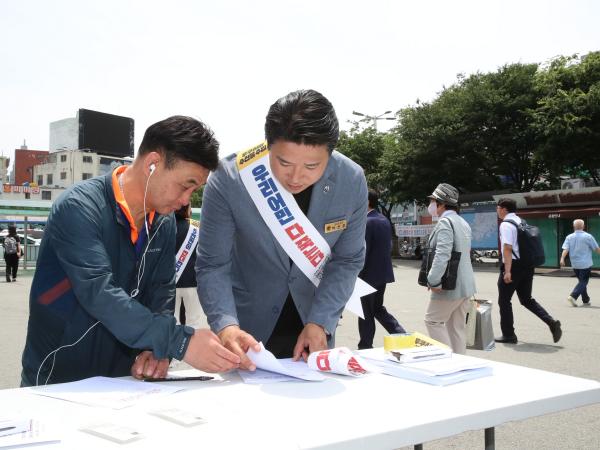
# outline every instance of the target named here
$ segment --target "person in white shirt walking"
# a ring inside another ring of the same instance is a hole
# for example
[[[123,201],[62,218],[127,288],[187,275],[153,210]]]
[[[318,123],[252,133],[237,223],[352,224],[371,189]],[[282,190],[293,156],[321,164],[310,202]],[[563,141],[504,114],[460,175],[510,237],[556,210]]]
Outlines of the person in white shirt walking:
[[[502,261],[498,283],[498,303],[500,312],[502,336],[495,339],[497,343],[516,344],[518,340],[514,328],[514,320],[511,300],[515,290],[521,304],[546,323],[549,327],[555,343],[559,341],[562,335],[561,323],[553,318],[532,296],[532,286],[535,267],[527,267],[520,260],[517,225],[521,223],[521,219],[516,213],[516,203],[513,199],[503,198],[498,201],[497,208],[497,213],[502,222],[499,227]]]
[[[593,251],[600,254],[600,248],[594,237],[590,234],[584,231],[584,221],[580,219],[575,219],[573,223],[574,232],[567,236],[562,246],[563,249],[560,262],[561,267],[565,267],[565,259],[569,254],[571,265],[578,280],[578,282],[567,299],[574,307],[578,306],[577,301],[580,295],[584,306],[590,306],[590,298],[587,289],[593,263],[592,258]]]

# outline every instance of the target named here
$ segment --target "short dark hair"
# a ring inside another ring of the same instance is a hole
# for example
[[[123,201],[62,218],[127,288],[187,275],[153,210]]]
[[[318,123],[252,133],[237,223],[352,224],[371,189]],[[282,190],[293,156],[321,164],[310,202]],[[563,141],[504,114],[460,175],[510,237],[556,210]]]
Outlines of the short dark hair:
[[[8,228],[8,236],[14,237],[17,236],[17,231],[16,226],[12,225],[9,225]]]
[[[445,210],[452,210],[458,212],[459,210],[459,206],[457,205],[453,205],[434,199],[437,205],[443,205],[445,206]]]
[[[198,164],[211,171],[215,170],[218,166],[218,154],[219,144],[212,131],[203,123],[193,118],[184,116],[172,116],[150,126],[146,131],[137,154],[142,155],[154,151],[161,153],[165,158],[165,166],[170,169],[178,159]]]
[[[290,93],[276,101],[269,109],[265,124],[265,134],[268,145],[271,145],[280,139],[298,144],[314,146],[319,145],[326,145],[330,153],[334,150],[339,138],[339,123],[333,105],[319,92],[312,90],[299,90]]]
[[[371,189],[369,189],[368,194],[368,203],[369,207],[373,209],[377,209],[379,205],[379,198],[378,194],[375,190]]]
[[[502,198],[498,201],[497,205],[501,207],[506,209],[509,213],[513,213],[517,211],[517,205],[515,200],[508,198]]]

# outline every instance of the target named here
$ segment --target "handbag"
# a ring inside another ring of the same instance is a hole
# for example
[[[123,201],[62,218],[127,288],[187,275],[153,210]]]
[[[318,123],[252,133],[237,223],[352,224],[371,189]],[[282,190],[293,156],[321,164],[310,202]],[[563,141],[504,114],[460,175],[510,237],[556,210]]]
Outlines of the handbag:
[[[453,249],[445,271],[442,277],[442,281],[441,288],[444,290],[455,290],[459,265],[461,257],[461,252],[455,251],[455,231],[451,220],[447,219],[451,226],[453,233]],[[431,268],[431,266],[435,256],[435,247],[430,247],[429,244],[433,236],[433,232],[428,241],[427,247],[424,249],[418,279],[418,284],[422,286],[428,286],[427,276]]]
[[[476,308],[475,315],[475,328],[472,342],[467,342],[467,348],[477,350],[492,351],[495,347],[494,333],[492,323],[492,302],[487,300],[475,299]]]

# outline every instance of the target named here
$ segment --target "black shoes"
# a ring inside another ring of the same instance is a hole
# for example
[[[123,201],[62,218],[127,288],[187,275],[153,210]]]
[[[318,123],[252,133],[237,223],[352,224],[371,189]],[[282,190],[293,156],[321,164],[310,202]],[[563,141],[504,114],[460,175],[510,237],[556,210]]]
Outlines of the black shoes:
[[[556,343],[561,339],[562,333],[561,325],[560,321],[556,320],[551,324],[549,326],[550,330],[552,334],[554,343]]]
[[[500,343],[513,344],[517,344],[518,340],[516,335],[510,336],[506,336],[502,335],[502,336],[495,338],[495,342]]]

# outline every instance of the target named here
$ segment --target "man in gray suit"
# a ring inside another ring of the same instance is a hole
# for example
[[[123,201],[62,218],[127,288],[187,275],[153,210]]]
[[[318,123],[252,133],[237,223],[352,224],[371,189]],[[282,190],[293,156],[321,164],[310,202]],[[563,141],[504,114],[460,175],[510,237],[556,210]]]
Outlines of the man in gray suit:
[[[427,277],[428,287],[431,291],[430,302],[425,317],[425,323],[430,337],[450,346],[454,353],[466,354],[466,316],[469,304],[468,300],[476,292],[475,279],[470,259],[471,239],[471,230],[469,224],[457,214],[459,195],[457,189],[447,183],[443,183],[438,185],[429,198],[431,200],[428,210],[432,216],[439,217],[438,223],[432,232],[428,245],[431,248],[435,247],[435,256]],[[455,290],[445,290],[441,288],[443,275],[453,250],[461,253]]]
[[[225,347],[242,357],[241,368],[255,369],[245,354],[250,347],[258,349],[257,340],[278,357],[306,358],[310,352],[334,346],[334,333],[342,311],[353,290],[357,276],[364,264],[367,190],[364,174],[360,166],[334,150],[339,134],[339,125],[333,106],[324,96],[312,90],[300,90],[282,97],[270,107],[266,120],[265,131],[272,174],[282,188],[293,195],[293,199],[331,249],[330,260],[325,264],[318,288],[293,262],[266,223],[245,186],[240,173],[242,163],[233,155],[223,159],[218,170],[209,178],[203,197],[202,222],[196,267],[199,298],[212,330],[217,333]]]

